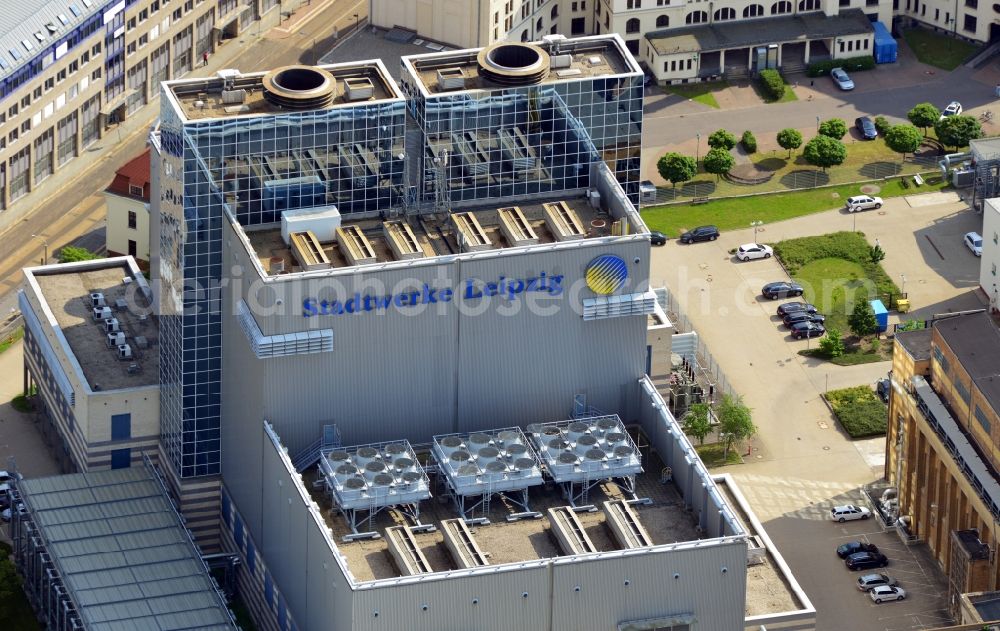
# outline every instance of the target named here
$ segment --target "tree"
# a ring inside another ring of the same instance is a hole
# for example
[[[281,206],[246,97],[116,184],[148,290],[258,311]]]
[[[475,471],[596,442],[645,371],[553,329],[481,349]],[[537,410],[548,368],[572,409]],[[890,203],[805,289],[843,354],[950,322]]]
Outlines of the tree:
[[[848,324],[852,332],[860,338],[877,333],[878,325],[873,308],[868,301],[862,300],[856,304],[852,313],[848,318]]]
[[[922,128],[925,137],[927,134],[927,128],[934,126],[941,116],[941,112],[934,105],[925,102],[915,105],[907,114],[907,118],[915,127]]]
[[[724,129],[719,129],[712,133],[708,138],[708,146],[712,148],[723,148],[728,151],[735,147],[737,140],[733,134]]]
[[[821,167],[824,171],[827,167],[839,165],[846,159],[846,147],[838,140],[824,135],[820,135],[809,141],[804,147],[803,154],[807,162],[815,166]]]
[[[750,408],[744,404],[741,397],[733,397],[729,395],[724,395],[718,408],[717,415],[719,422],[719,431],[724,444],[724,456],[728,456],[728,450],[734,445],[750,438],[757,433],[757,429],[753,422]]]
[[[829,137],[839,141],[847,134],[848,129],[845,121],[838,118],[832,118],[821,123],[818,130],[820,135]]]
[[[24,597],[21,591],[21,580],[16,571],[15,565],[10,561],[5,552],[0,553],[0,622],[5,620],[4,612],[9,612],[14,610],[16,599]]]
[[[876,265],[885,259],[885,251],[877,244],[868,248],[869,250],[868,254],[870,262],[874,265]]]
[[[944,146],[957,148],[967,146],[971,140],[982,137],[982,129],[978,120],[971,116],[950,116],[935,122],[934,127],[938,139]]]
[[[677,183],[682,183],[691,180],[697,172],[697,164],[693,158],[676,153],[671,152],[666,154],[659,159],[657,163],[657,169],[661,177],[665,180],[670,182],[675,188]]]
[[[830,359],[838,357],[844,354],[845,350],[845,345],[839,330],[834,328],[828,328],[826,336],[819,339],[819,350],[825,356]]]
[[[901,153],[904,161],[906,153],[913,153],[920,147],[923,137],[916,126],[907,124],[900,124],[891,127],[884,135],[886,145],[895,152]]]
[[[728,150],[721,148],[713,148],[705,155],[704,162],[704,167],[707,172],[716,174],[718,180],[720,176],[729,172],[735,164],[735,160]]]
[[[683,418],[683,428],[686,434],[693,436],[698,439],[699,444],[704,444],[705,437],[712,431],[712,427],[710,417],[710,408],[708,404],[704,403],[696,403],[691,406],[686,414]]]
[[[787,128],[780,131],[777,135],[777,142],[782,148],[788,150],[788,156],[790,159],[792,150],[799,148],[802,144],[803,140],[802,134],[797,130],[793,128]]]
[[[93,260],[100,258],[99,256],[90,251],[85,248],[73,246],[64,246],[59,252],[58,257],[59,263],[66,263]]]

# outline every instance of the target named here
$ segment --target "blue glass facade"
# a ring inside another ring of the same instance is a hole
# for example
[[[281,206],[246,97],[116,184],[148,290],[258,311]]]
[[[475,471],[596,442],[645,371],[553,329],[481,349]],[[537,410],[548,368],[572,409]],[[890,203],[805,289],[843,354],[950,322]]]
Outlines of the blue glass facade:
[[[244,227],[279,222],[282,210],[334,204],[341,213],[371,212],[390,208],[401,185],[405,108],[401,100],[341,105],[322,110],[182,121],[169,98],[164,97],[161,116],[161,164],[160,235],[161,443],[181,477],[212,475],[220,472],[221,261],[223,215],[228,210]]]

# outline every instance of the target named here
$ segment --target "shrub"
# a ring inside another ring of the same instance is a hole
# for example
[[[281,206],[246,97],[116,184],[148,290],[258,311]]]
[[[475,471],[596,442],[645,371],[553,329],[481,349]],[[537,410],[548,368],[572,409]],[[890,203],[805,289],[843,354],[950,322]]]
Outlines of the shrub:
[[[873,122],[877,132],[881,135],[883,135],[891,128],[891,124],[886,117],[880,115],[875,117]]]
[[[841,335],[840,331],[835,328],[831,328],[827,330],[827,335],[819,339],[819,350],[826,358],[830,359],[842,356],[845,351],[845,345]]]
[[[66,263],[93,260],[100,258],[98,255],[90,251],[85,248],[73,246],[66,246],[61,248],[57,256],[60,263]]]
[[[775,101],[782,99],[785,93],[786,87],[785,83],[781,75],[777,70],[771,69],[766,69],[759,72],[759,81],[763,92],[766,98]]]
[[[836,140],[841,140],[847,133],[848,129],[846,123],[843,119],[836,118],[832,118],[822,122],[819,126],[818,131],[820,135],[827,136]]]
[[[757,142],[755,136],[751,131],[748,130],[743,132],[740,142],[747,153],[755,153],[757,150]]]
[[[869,55],[844,59],[820,61],[810,64],[807,68],[807,75],[810,77],[816,77],[828,75],[832,69],[839,67],[849,72],[854,72],[873,69],[876,65],[873,57]]]
[[[839,390],[828,391],[824,396],[830,404],[838,421],[847,433],[853,438],[860,438],[885,434],[887,427],[887,412],[885,406],[877,397],[872,389],[868,386],[858,386]]]
[[[736,136],[724,129],[719,129],[709,135],[707,143],[712,148],[721,148],[728,151],[734,148],[737,142]]]

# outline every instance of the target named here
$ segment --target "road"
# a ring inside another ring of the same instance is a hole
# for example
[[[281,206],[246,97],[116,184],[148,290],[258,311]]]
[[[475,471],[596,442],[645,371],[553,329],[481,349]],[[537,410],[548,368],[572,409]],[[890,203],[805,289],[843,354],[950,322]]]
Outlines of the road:
[[[146,144],[149,126],[159,113],[158,99],[131,116],[128,127],[107,130],[100,143],[66,166],[79,162],[86,164],[82,172],[51,190],[39,193],[48,195],[25,218],[0,233],[0,238],[9,248],[0,260],[0,314],[6,314],[16,306],[16,289],[22,281],[21,268],[39,263],[47,252],[51,258],[57,249],[101,228],[104,224],[106,212],[102,192],[120,166],[142,151]],[[335,33],[347,33],[355,24],[355,13],[365,19],[368,4],[362,0],[334,0],[314,10],[314,15],[292,20],[265,33],[233,57],[222,60],[225,49],[219,50],[206,69],[199,69],[190,76],[210,74],[222,63],[248,72],[265,70],[295,63],[309,63],[318,55],[313,49],[326,51],[336,44]]]

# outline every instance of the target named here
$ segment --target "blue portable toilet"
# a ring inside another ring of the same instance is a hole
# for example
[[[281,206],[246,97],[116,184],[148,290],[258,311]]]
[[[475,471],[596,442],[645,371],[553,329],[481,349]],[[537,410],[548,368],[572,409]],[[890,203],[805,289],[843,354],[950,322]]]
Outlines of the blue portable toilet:
[[[873,52],[876,63],[880,64],[887,63],[893,63],[897,61],[897,43],[893,38],[889,30],[880,22],[873,22],[874,34],[874,50]]]
[[[874,312],[878,326],[878,332],[882,333],[886,332],[888,325],[888,311],[880,299],[872,300],[870,304]]]

